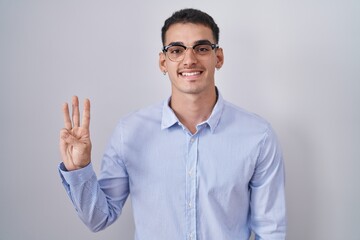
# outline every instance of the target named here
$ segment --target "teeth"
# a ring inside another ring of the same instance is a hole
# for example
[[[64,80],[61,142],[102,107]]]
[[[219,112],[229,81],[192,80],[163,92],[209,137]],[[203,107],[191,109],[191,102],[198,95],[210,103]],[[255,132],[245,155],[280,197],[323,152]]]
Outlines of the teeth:
[[[199,72],[185,72],[181,74],[184,76],[191,76],[198,75],[201,73]]]

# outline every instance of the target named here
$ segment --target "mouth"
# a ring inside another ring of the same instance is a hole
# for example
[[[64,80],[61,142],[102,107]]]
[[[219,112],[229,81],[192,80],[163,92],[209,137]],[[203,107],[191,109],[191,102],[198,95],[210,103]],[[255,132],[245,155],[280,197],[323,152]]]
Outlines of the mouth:
[[[186,71],[188,72],[180,72],[179,75],[183,77],[190,78],[195,78],[201,75],[202,73],[202,71],[190,71],[192,72]]]

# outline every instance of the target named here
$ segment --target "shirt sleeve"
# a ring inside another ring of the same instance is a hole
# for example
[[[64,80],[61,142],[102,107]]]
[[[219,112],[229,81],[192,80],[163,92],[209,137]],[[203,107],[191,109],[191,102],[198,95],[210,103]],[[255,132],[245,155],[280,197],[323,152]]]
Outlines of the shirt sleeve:
[[[124,204],[129,194],[128,176],[125,166],[120,158],[119,151],[119,142],[120,136],[115,132],[111,139],[103,158],[100,178],[98,180],[91,163],[87,166],[81,169],[67,172],[62,162],[58,168],[62,181],[64,187],[76,210],[79,217],[92,232],[100,231],[113,223],[121,213]]]
[[[265,134],[260,146],[260,151],[254,173],[249,185],[251,194],[250,201],[250,208],[251,214],[250,225],[255,235],[255,240],[269,240],[273,239],[280,240],[285,239],[286,231],[286,217],[285,194],[284,186],[285,184],[285,174],[282,153],[273,130],[270,127]]]

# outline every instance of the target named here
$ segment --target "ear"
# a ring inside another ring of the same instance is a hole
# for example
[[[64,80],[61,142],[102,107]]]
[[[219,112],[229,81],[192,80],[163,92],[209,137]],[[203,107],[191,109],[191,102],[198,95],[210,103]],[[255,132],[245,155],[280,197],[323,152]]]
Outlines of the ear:
[[[223,50],[222,48],[218,48],[216,51],[216,61],[217,59],[216,66],[214,66],[218,69],[220,69],[222,66],[224,62],[224,57]]]
[[[163,72],[167,72],[166,59],[166,57],[164,53],[162,52],[160,52],[159,55],[159,67],[162,73]]]

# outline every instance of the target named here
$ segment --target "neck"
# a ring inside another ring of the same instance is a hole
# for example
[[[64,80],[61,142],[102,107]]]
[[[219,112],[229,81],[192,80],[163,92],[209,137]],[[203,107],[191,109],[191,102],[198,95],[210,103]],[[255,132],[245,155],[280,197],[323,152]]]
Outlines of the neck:
[[[187,127],[187,128],[192,134],[196,133],[196,126],[201,123],[207,120],[211,114],[213,108],[216,103],[217,97],[215,89],[208,94],[204,95],[190,94],[172,94],[171,99],[170,106],[182,124]]]

